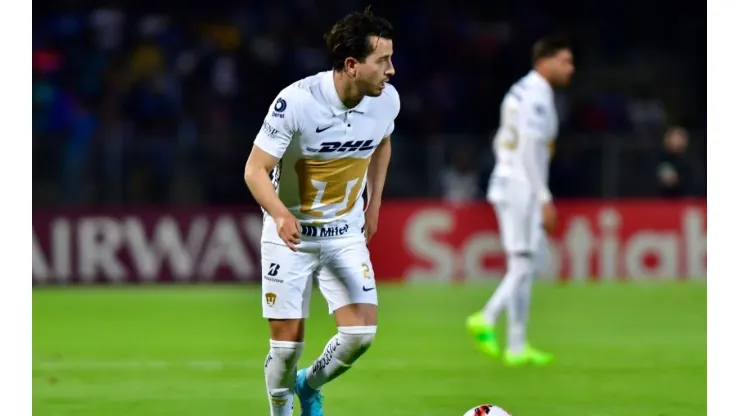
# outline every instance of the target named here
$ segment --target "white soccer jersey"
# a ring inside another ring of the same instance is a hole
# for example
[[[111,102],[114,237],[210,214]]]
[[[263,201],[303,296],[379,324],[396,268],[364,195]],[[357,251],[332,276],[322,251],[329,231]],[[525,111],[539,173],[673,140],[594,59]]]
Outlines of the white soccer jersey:
[[[494,150],[496,157],[496,163],[493,173],[493,181],[498,177],[503,178],[508,177],[517,179],[529,185],[540,201],[548,201],[551,197],[548,187],[548,178],[550,159],[554,149],[555,140],[558,130],[558,119],[555,106],[553,90],[548,82],[537,72],[533,70],[514,84],[505,96],[501,105],[500,125],[494,140]]]
[[[271,176],[280,199],[302,225],[323,226],[326,230],[324,236],[340,236],[355,229],[359,232],[364,222],[362,197],[371,156],[384,138],[390,136],[394,128],[394,121],[400,110],[399,95],[393,86],[387,83],[381,95],[377,97],[366,97],[353,109],[346,108],[340,100],[333,81],[333,71],[326,71],[297,81],[281,91],[273,103],[254,142],[256,146],[280,160]],[[272,219],[267,214],[262,240],[279,242]]]

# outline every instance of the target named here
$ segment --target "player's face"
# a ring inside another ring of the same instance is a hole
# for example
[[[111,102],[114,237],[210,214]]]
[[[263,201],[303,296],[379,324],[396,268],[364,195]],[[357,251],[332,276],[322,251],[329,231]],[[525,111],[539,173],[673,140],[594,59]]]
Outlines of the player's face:
[[[392,63],[391,58],[393,51],[393,45],[392,40],[381,38],[373,35],[370,39],[371,44],[374,48],[373,52],[362,62],[358,62],[356,66],[356,79],[358,87],[364,95],[371,96],[380,96],[384,87],[386,82],[396,73]]]
[[[567,49],[562,49],[550,59],[550,72],[552,76],[552,80],[559,86],[565,86],[569,84],[575,69],[574,66],[572,50]]]

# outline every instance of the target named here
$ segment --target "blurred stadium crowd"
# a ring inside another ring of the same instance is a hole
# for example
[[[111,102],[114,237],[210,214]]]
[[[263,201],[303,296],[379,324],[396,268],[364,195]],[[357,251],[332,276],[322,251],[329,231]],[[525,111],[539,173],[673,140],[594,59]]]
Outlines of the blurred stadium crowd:
[[[493,161],[490,148],[491,133],[497,125],[499,101],[512,82],[529,70],[531,45],[540,35],[563,32],[574,40],[577,68],[573,86],[557,96],[562,127],[550,185],[556,197],[705,196],[706,154],[706,21],[694,18],[702,6],[662,1],[646,2],[634,0],[612,3],[565,1],[546,7],[533,0],[493,2],[372,1],[375,12],[389,18],[396,28],[394,84],[401,94],[402,108],[394,136],[394,157],[387,192],[389,197],[444,197],[457,202],[481,197]],[[242,179],[243,166],[255,136],[274,96],[290,82],[328,68],[321,36],[343,14],[366,7],[366,3],[353,0],[185,1],[174,4],[157,1],[140,2],[34,1],[33,42],[33,157],[34,205],[244,203],[251,199]]]

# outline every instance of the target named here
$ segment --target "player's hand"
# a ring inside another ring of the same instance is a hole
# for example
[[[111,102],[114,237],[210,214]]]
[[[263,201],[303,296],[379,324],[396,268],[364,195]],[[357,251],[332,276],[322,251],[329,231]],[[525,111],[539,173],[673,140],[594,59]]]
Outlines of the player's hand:
[[[285,213],[275,219],[278,235],[281,239],[292,251],[297,252],[297,246],[300,242],[300,225],[297,219],[291,213]]]
[[[373,208],[369,207],[365,212],[365,225],[364,223],[366,242],[368,244],[376,232],[378,227],[379,213],[379,208]]]
[[[556,225],[557,217],[557,213],[555,207],[552,202],[547,202],[542,205],[542,224],[547,233],[551,233],[554,229]]]

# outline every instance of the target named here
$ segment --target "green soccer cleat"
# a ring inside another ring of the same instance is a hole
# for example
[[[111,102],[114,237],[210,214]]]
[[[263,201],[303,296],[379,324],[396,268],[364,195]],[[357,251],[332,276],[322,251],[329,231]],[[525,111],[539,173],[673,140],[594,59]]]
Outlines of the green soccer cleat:
[[[479,349],[485,354],[493,358],[498,358],[500,354],[500,350],[495,329],[493,325],[488,324],[484,318],[482,312],[477,312],[466,319],[466,326],[468,330],[475,338]]]
[[[548,365],[554,361],[554,355],[550,353],[544,352],[533,348],[528,345],[524,348],[524,353],[527,355],[530,362],[535,365],[540,366]]]
[[[519,367],[527,365],[529,363],[527,355],[523,351],[518,353],[514,353],[507,350],[503,357],[503,361],[506,366],[511,367]]]
[[[506,351],[504,358],[505,365],[512,367],[517,367],[525,365],[529,365],[542,366],[550,364],[554,359],[554,355],[534,349],[527,344],[521,352],[517,353],[513,353],[510,351]]]

